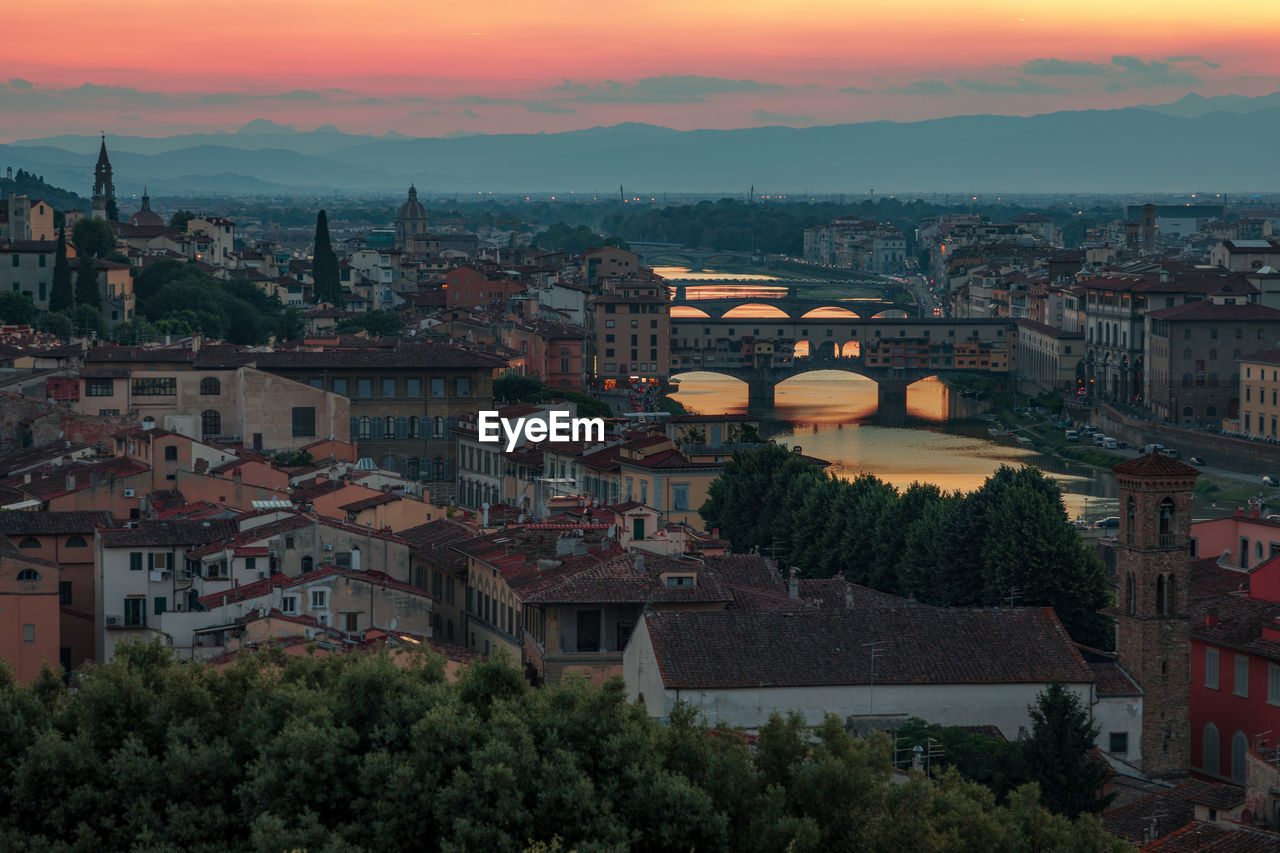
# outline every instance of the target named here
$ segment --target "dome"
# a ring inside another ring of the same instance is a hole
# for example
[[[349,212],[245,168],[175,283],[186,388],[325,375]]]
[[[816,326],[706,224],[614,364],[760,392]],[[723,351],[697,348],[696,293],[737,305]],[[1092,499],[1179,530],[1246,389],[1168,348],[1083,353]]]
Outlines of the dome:
[[[151,210],[150,205],[150,198],[145,187],[141,202],[141,209],[128,218],[128,224],[133,226],[156,227],[164,227],[166,223],[162,217]]]
[[[408,200],[399,208],[398,219],[424,219],[428,217],[424,206],[418,201],[417,196],[416,187],[411,185],[408,192]]]

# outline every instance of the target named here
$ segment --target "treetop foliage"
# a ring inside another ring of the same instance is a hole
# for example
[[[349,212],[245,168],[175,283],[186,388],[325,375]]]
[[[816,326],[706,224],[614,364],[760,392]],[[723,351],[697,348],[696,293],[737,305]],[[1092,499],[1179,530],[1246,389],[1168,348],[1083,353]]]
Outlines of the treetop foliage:
[[[580,680],[532,691],[506,659],[471,664],[456,682],[445,681],[442,660],[418,650],[398,664],[388,652],[320,657],[286,655],[278,646],[240,655],[224,668],[173,662],[163,644],[122,643],[112,664],[84,669],[73,693],[49,670],[27,687],[0,671],[0,848],[9,850],[260,851],[520,851],[525,849],[595,851],[921,851],[1124,850],[1091,815],[1072,822],[1039,808],[1035,786],[1020,787],[998,806],[992,793],[952,771],[933,782],[919,774],[893,784],[887,739],[856,740],[833,718],[811,728],[798,717],[775,717],[761,729],[754,753],[739,732],[702,725],[690,709],[678,707],[665,727],[647,717],[642,705],[628,703],[619,678],[597,687]]]
[[[552,388],[536,377],[512,373],[506,373],[494,381],[494,399],[505,404],[524,403],[538,404],[559,400],[575,403],[577,407],[577,417],[613,417],[613,412],[607,403],[598,400],[582,392]]]
[[[1071,527],[1058,484],[1036,468],[1003,466],[970,494],[943,493],[934,485],[914,483],[903,492],[867,473],[851,481],[837,478],[776,444],[754,450],[736,454],[708,489],[708,497],[700,510],[707,529],[718,528],[739,552],[755,548],[778,555],[784,565],[798,567],[805,577],[822,578],[841,575],[849,581],[939,606],[1007,605],[1012,595],[1016,605],[1052,606],[1073,638],[1094,647],[1107,647],[1112,639],[1105,619],[1096,612],[1110,603],[1111,591],[1104,568]]]

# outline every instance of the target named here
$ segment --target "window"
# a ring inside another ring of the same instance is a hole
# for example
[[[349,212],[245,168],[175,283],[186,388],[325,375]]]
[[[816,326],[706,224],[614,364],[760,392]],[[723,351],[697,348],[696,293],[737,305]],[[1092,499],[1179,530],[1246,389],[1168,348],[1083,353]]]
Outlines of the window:
[[[176,378],[141,377],[132,379],[132,392],[134,396],[171,396],[176,394]]]
[[[1109,753],[1124,755],[1128,753],[1128,732],[1109,732]]]
[[[1248,655],[1242,655],[1236,654],[1234,660],[1234,686],[1233,693],[1238,696],[1243,697],[1248,697],[1249,659]]]
[[[19,543],[19,548],[24,549],[38,549],[40,546],[40,542],[36,537],[30,536],[25,536]]]
[[[67,539],[64,547],[73,548],[80,548],[87,547],[87,542],[85,538],[80,536],[72,536]]]
[[[89,378],[85,380],[85,394],[89,397],[108,397],[114,395],[114,380],[110,378]]]
[[[294,595],[287,595],[282,597],[281,608],[281,612],[287,614],[297,614],[298,610],[298,596]]]
[[[345,613],[345,631],[349,633],[354,633],[358,631],[358,614],[354,612]]]
[[[369,439],[371,436],[371,419],[367,416],[361,416],[358,421],[357,438],[362,439]]]
[[[219,380],[212,377],[208,377],[201,380],[199,392],[201,396],[215,396],[221,393]]]
[[[1215,648],[1207,647],[1205,651],[1205,686],[1214,689],[1219,689],[1219,650]]]
[[[419,438],[419,418],[416,416],[410,416],[407,421],[407,437],[410,439],[415,439]],[[414,468],[416,469],[417,465],[415,460]]]
[[[35,643],[35,624],[23,624],[23,641],[27,643]]]
[[[39,572],[30,568],[19,571],[16,578],[19,582],[38,582],[41,578]]]
[[[167,597],[161,596],[156,596],[153,601],[154,615],[159,616],[166,612],[167,606]]]
[[[165,461],[177,461],[178,457],[178,451],[176,445],[169,445],[164,448],[163,457]]]
[[[1272,704],[1280,705],[1280,663],[1268,662],[1268,696],[1267,701]]]
[[[672,510],[689,510],[689,484],[683,483],[677,483],[672,485]]]
[[[139,597],[125,598],[124,605],[124,625],[130,627],[140,627],[145,626],[145,598]]]
[[[580,610],[577,614],[577,625],[576,650],[580,652],[600,652],[601,610]]]
[[[1207,723],[1204,729],[1202,741],[1202,766],[1207,772],[1215,775],[1219,774],[1219,733],[1214,723]]]
[[[323,609],[327,608],[327,590],[312,590],[311,595],[311,609]]]
[[[384,378],[382,381],[382,397],[396,397],[396,379],[392,378]]]
[[[346,396],[348,392],[348,380],[345,378],[335,378],[333,381],[333,389],[334,393],[344,396]]]
[[[130,552],[130,571],[141,571],[143,566],[142,552]]]
[[[443,398],[445,395],[445,379],[431,379],[431,396],[434,398]]]
[[[292,437],[314,437],[316,433],[315,418],[315,407],[292,407]]]
[[[215,410],[205,410],[201,414],[202,435],[221,435],[221,417],[219,412]]]
[[[1238,730],[1232,737],[1231,748],[1231,778],[1235,781],[1243,783],[1245,779],[1245,765],[1248,748],[1248,741],[1246,735]]]
[[[463,378],[456,379],[456,393],[458,397],[470,397],[470,384],[469,379]]]
[[[72,594],[72,581],[59,581],[59,604],[63,606],[71,606],[73,601]]]
[[[372,395],[372,379],[359,379],[357,382],[357,396],[360,398],[370,398]]]

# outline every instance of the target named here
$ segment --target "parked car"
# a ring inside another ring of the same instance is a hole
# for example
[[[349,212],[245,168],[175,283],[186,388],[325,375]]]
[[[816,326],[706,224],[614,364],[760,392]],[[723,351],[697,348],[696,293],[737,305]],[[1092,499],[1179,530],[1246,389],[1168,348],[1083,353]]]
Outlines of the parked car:
[[[1120,518],[1117,516],[1112,516],[1099,519],[1095,521],[1093,527],[1101,529],[1117,529],[1120,525]]]
[[[1118,449],[1118,444],[1117,440],[1111,437],[1104,437],[1101,446],[1105,449],[1113,450]]]
[[[1160,453],[1175,459],[1179,458],[1179,453],[1176,449],[1168,448],[1163,448],[1159,450],[1159,454]]]
[[[1069,442],[1078,442],[1080,435],[1078,431],[1074,429],[1069,429],[1065,431],[1064,436],[1065,440]]]
[[[1103,434],[1099,432],[1092,435],[1092,441],[1095,446],[1103,446],[1108,437]]]
[[[1205,464],[1203,459],[1197,456],[1193,456],[1188,459],[1189,463],[1194,466],[1202,466]]]
[[[1263,485],[1275,487],[1280,485],[1280,479],[1274,475],[1263,475],[1261,479]]]

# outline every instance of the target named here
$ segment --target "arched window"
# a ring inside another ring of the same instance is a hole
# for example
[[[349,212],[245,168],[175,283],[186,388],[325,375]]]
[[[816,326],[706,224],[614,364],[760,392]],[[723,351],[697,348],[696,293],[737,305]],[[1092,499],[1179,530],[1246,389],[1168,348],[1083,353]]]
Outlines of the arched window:
[[[78,548],[87,547],[87,542],[84,537],[78,536],[70,536],[66,542],[66,547],[71,548]]]
[[[1220,746],[1218,730],[1213,723],[1209,723],[1204,727],[1202,745],[1202,766],[1205,771],[1215,775],[1219,774],[1219,752]]]
[[[27,536],[20,541],[18,547],[22,549],[37,549],[41,547],[40,541],[35,537],[31,536]]]
[[[31,568],[27,568],[18,572],[16,579],[23,582],[35,582],[41,579],[39,572]]]
[[[414,480],[418,479],[420,470],[419,461],[416,457],[407,457],[405,461],[405,472],[407,477]]]
[[[383,421],[383,438],[387,440],[393,439],[396,437],[395,428],[396,419],[392,416],[388,415],[382,419]]]
[[[1237,731],[1232,737],[1231,748],[1231,778],[1238,782],[1245,782],[1245,765],[1248,746],[1247,736],[1242,731]]]
[[[394,472],[398,471],[398,463],[395,457],[391,456],[386,456],[382,461],[380,467],[385,470]]]
[[[1164,498],[1160,503],[1158,509],[1158,532],[1162,535],[1172,535],[1174,531],[1175,509],[1173,501],[1169,498]]]
[[[176,445],[170,445],[165,447],[163,456],[165,461],[176,461],[178,458],[178,451]]]
[[[359,418],[358,429],[358,439],[369,439],[371,435],[371,424],[369,416],[362,416]]]
[[[1126,578],[1126,612],[1130,614],[1136,613],[1136,581],[1133,572],[1128,572]]]
[[[201,413],[202,435],[221,435],[221,417],[219,412],[215,410],[206,410]]]
[[[220,395],[221,391],[220,386],[220,381],[212,377],[206,377],[200,381],[200,395],[205,396],[215,396]]]
[[[1126,536],[1131,543],[1136,533],[1136,504],[1134,498],[1130,497],[1128,500],[1126,510]]]
[[[444,438],[445,420],[443,416],[436,416],[434,419],[434,425],[433,438]]]
[[[1206,410],[1206,418],[1211,419],[1216,418],[1217,414],[1216,407],[1212,406],[1208,406]],[[1216,375],[1214,378],[1216,379]]]
[[[408,438],[413,439],[419,438],[419,418],[416,416],[410,416],[408,419]]]
[[[1189,406],[1185,406],[1182,412],[1183,416],[1189,418],[1194,416],[1193,408]]]

